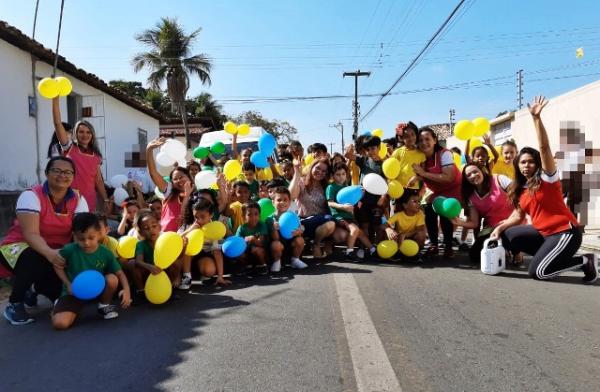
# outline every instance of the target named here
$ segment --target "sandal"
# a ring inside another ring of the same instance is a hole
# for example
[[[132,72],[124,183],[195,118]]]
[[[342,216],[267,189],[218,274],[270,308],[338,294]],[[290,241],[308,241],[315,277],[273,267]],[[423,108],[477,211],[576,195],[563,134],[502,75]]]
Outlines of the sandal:
[[[313,258],[316,259],[323,259],[326,257],[322,250],[321,250],[320,246],[314,246],[313,253]]]
[[[430,247],[424,252],[424,256],[428,257],[432,256],[436,256],[439,255],[439,249],[437,245],[430,245]]]
[[[523,256],[521,252],[514,254],[512,260],[513,265],[518,266],[522,265],[523,263]]]

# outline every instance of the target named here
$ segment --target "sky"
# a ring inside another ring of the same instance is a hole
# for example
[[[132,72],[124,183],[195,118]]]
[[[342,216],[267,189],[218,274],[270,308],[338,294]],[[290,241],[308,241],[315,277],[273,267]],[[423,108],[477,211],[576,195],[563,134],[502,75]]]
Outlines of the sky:
[[[199,80],[192,81],[189,96],[208,91],[222,105],[226,114],[235,115],[248,110],[258,111],[268,118],[288,121],[299,130],[299,139],[306,145],[319,141],[340,151],[340,133],[330,125],[342,121],[347,144],[352,132],[353,78],[342,78],[343,72],[370,71],[372,76],[359,79],[359,94],[380,94],[389,89],[426,44],[457,4],[459,0],[365,0],[358,2],[335,0],[272,1],[266,0],[174,1],[138,0],[116,1],[66,0],[59,53],[77,66],[107,81],[115,79],[145,81],[147,72],[134,73],[130,61],[135,54],[146,49],[133,38],[136,34],[154,26],[163,17],[176,18],[187,31],[203,28],[194,46],[194,53],[204,53],[213,60],[212,85],[202,85]],[[381,127],[387,137],[392,137],[397,123],[411,120],[419,125],[448,122],[450,108],[455,110],[455,120],[483,117],[494,118],[499,112],[517,108],[516,72],[522,68],[525,102],[540,93],[552,97],[600,79],[600,2],[592,0],[504,0],[467,0],[436,43],[359,126],[359,133]],[[36,39],[49,48],[55,48],[61,0],[40,0]],[[34,0],[0,0],[0,18],[31,36],[35,4]],[[259,98],[335,96],[341,99],[288,100],[267,103]],[[361,114],[367,113],[378,97],[360,97]],[[579,59],[574,55],[581,46],[585,56]],[[239,103],[241,98],[252,102]]]

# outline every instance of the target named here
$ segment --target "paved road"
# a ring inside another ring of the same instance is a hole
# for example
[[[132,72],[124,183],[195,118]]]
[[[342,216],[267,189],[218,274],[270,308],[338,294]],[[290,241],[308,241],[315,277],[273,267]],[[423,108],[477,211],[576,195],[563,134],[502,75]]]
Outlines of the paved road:
[[[0,378],[2,391],[345,391],[379,389],[415,391],[600,391],[600,287],[582,286],[575,272],[550,283],[528,280],[524,270],[512,270],[499,277],[485,276],[462,261],[440,261],[421,264],[383,264],[375,265],[340,263],[314,266],[298,274],[287,273],[277,278],[244,279],[226,292],[201,286],[175,303],[160,307],[143,306],[122,313],[117,320],[99,321],[90,307],[74,329],[61,333],[50,330],[47,306],[40,309],[35,324],[17,328],[0,322]]]

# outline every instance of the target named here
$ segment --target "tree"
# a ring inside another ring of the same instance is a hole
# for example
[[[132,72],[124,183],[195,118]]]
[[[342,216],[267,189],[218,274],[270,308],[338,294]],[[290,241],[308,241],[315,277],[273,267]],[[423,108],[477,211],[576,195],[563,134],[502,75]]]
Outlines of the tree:
[[[211,94],[207,93],[202,93],[188,102],[188,109],[190,114],[197,117],[210,117],[217,128],[222,128],[223,124],[226,120],[226,116],[222,112],[222,106],[214,100]]]
[[[200,28],[187,35],[175,19],[167,18],[162,18],[154,28],[146,30],[135,36],[136,40],[148,47],[149,51],[139,53],[131,60],[135,73],[147,67],[150,72],[147,82],[153,89],[160,90],[160,86],[166,82],[167,92],[174,109],[181,115],[184,128],[187,147],[191,148],[187,118],[187,113],[185,101],[190,81],[190,76],[196,75],[203,84],[211,84],[210,73],[212,65],[206,54],[191,55],[192,47],[201,30]]]
[[[277,140],[283,142],[288,142],[296,138],[297,133],[297,129],[287,121],[271,120],[266,119],[261,113],[254,111],[247,111],[231,119],[233,121],[237,123],[247,123],[253,126],[261,127],[276,137]]]
[[[134,81],[114,80],[109,81],[109,86],[116,88],[120,90],[125,93],[131,97],[136,98],[141,101],[145,101],[148,90],[142,86],[141,82]]]

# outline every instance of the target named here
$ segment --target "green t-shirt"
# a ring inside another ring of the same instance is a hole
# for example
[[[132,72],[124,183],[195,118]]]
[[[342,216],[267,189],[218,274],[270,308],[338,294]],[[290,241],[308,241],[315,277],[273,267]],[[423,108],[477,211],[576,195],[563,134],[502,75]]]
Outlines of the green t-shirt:
[[[247,184],[249,184],[249,189],[251,197],[253,200],[258,198],[259,188],[259,182],[256,180],[255,180]]]
[[[326,197],[327,201],[332,201],[337,202],[336,198],[339,191],[347,186],[345,185],[340,185],[336,183],[332,183],[327,186],[326,191]],[[346,211],[341,210],[331,207],[330,208],[331,213],[335,220],[344,219],[353,219],[353,214]]]
[[[277,215],[277,212],[274,212],[273,214],[266,218],[265,222],[269,235],[271,235],[274,229],[273,227],[275,222],[277,222],[280,216]]]
[[[94,253],[86,253],[75,243],[70,243],[64,247],[59,251],[60,255],[67,261],[66,274],[70,281],[72,281],[80,273],[87,270],[95,270],[103,274],[114,273],[121,270],[121,266],[112,252],[102,245],[101,244]]]
[[[247,236],[259,236],[263,235],[267,236],[269,233],[265,222],[258,222],[255,228],[251,228],[245,223],[238,227],[236,234],[237,236],[241,236],[243,239]]]
[[[145,263],[154,265],[154,253],[153,249],[150,244],[147,240],[137,241],[135,252],[135,256],[142,254],[144,258]]]

